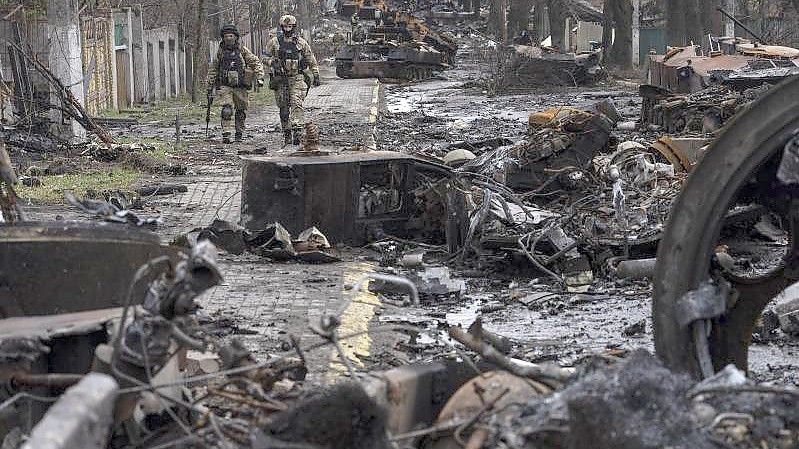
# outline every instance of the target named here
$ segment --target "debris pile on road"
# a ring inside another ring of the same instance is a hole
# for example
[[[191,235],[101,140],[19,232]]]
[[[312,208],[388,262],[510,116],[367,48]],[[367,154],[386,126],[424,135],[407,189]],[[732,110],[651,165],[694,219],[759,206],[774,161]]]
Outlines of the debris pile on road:
[[[351,29],[350,24],[341,19],[333,17],[322,17],[315,22],[312,32],[315,53],[318,59],[323,59],[332,57],[347,43],[347,36]]]
[[[78,199],[72,193],[68,192],[64,195],[67,202],[92,217],[111,223],[118,223],[138,227],[142,227],[154,229],[164,222],[160,217],[154,218],[142,218],[130,210],[135,206],[124,194],[120,193],[109,194],[107,199],[101,200],[96,200],[87,198],[83,199]]]
[[[124,143],[102,144],[93,142],[88,144],[86,148],[81,154],[81,156],[89,157],[95,161],[106,162],[116,162],[137,169],[152,173],[162,173],[172,175],[186,175],[187,169],[184,164],[169,163],[154,156],[160,148],[153,144],[143,143],[138,142],[134,143]]]
[[[331,252],[332,248],[326,236],[315,227],[310,227],[299,234],[296,239],[279,223],[273,223],[261,230],[252,231],[236,224],[219,219],[215,219],[208,227],[194,230],[182,239],[187,242],[207,240],[226,252],[235,255],[240,255],[247,252],[278,261],[295,260],[310,263],[326,263],[340,261],[338,257]]]
[[[564,389],[550,396],[530,398],[524,405],[502,411],[481,421],[492,432],[488,447],[509,448],[536,447],[550,449],[577,447],[590,447],[598,449],[680,447],[705,448],[727,447],[744,448],[754,444],[763,447],[795,447],[799,434],[799,422],[793,406],[797,396],[796,390],[756,386],[743,373],[730,365],[716,376],[699,383],[666,369],[649,353],[639,349],[624,360],[610,363],[600,358],[586,366],[576,380]]]
[[[530,115],[530,135],[523,141],[514,145],[501,145],[474,153],[453,149],[444,161],[449,165],[458,165],[452,174],[460,183],[450,183],[451,188],[457,185],[467,209],[459,261],[466,262],[474,256],[478,261],[499,260],[502,254],[515,253],[529,260],[536,269],[575,291],[585,290],[594,280],[593,272],[606,271],[605,262],[625,257],[653,255],[671,206],[691,165],[670,139],[651,146],[631,141],[616,143],[612,134],[613,125],[619,118],[618,112],[605,101],[587,111],[561,107]]]
[[[703,133],[703,134],[716,132],[733,116],[747,105],[764,94],[771,86],[767,84],[740,91],[721,85],[711,86],[699,91],[688,94],[676,94],[666,89],[648,85],[641,85],[640,92],[643,101],[641,115],[641,121],[644,126],[654,126],[669,134]]]

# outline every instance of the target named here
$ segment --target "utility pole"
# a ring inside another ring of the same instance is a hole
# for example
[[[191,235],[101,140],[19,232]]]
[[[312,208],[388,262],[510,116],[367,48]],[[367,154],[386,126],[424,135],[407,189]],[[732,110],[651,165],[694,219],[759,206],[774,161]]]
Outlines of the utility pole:
[[[639,66],[640,60],[640,0],[632,0],[633,11],[632,22],[632,63],[634,67]]]

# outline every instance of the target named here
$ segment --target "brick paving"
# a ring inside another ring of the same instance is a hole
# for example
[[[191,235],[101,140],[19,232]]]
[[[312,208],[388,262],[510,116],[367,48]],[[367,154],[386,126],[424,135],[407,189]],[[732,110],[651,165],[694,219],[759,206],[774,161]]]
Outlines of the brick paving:
[[[370,266],[353,260],[328,265],[307,265],[292,263],[273,263],[255,256],[234,256],[222,254],[219,259],[225,282],[206,294],[200,301],[204,311],[214,318],[234,324],[232,336],[240,339],[261,358],[285,346],[289,333],[298,336],[304,344],[320,340],[309,330],[308,323],[318,323],[324,315],[340,315],[347,310],[353,293],[345,292],[345,280],[359,279]],[[161,212],[167,226],[160,231],[166,240],[196,228],[208,225],[216,218],[238,223],[240,214],[241,162],[236,154],[236,150],[255,151],[277,154],[295,151],[295,147],[282,148],[282,134],[276,131],[279,124],[276,107],[269,107],[248,117],[248,140],[241,144],[228,145],[188,140],[190,148],[187,160],[191,175],[169,180],[186,184],[188,192],[151,198],[147,203]],[[306,118],[319,124],[324,139],[335,132],[335,145],[343,147],[361,144],[371,135],[370,113],[373,109],[377,83],[373,79],[343,80],[331,76],[331,72],[323,72],[323,86],[312,88],[306,101]],[[331,366],[336,370],[332,349],[328,347],[308,354],[312,374],[321,379]],[[345,349],[349,354],[368,355],[368,348],[357,348],[345,342]],[[353,320],[369,321],[371,316],[359,310]],[[193,130],[195,135],[204,137],[204,124]],[[353,356],[356,365],[360,362]]]
[[[243,144],[223,145],[216,143],[205,143],[191,144],[188,162],[190,168],[196,175],[180,178],[172,178],[171,182],[185,183],[188,189],[186,193],[150,199],[149,203],[164,211],[165,221],[179,226],[169,228],[170,236],[209,224],[215,218],[237,222],[240,214],[240,176],[241,164],[236,154],[237,150],[253,151],[267,149],[266,154],[277,154],[293,152],[297,148],[292,146],[282,148],[282,134],[272,131],[279,123],[276,107],[269,107],[248,117],[248,132],[254,136]],[[305,102],[307,120],[319,121],[324,127],[321,138],[326,139],[325,129],[345,129],[350,132],[334,136],[336,141],[345,147],[363,141],[365,136],[371,135],[370,113],[373,103],[376,80],[370,79],[345,80],[326,76],[322,86],[311,89]]]
[[[357,282],[372,266],[348,252],[343,262],[323,265],[272,262],[254,255],[234,256],[222,253],[218,262],[224,277],[223,283],[205,294],[199,301],[205,313],[222,323],[220,332],[240,339],[262,360],[270,354],[285,348],[290,334],[299,337],[303,345],[321,341],[307,326],[328,315],[342,316],[342,333],[368,330],[379,301],[373,294],[345,290],[345,285]],[[213,125],[210,131],[211,141],[205,141],[205,123],[188,123],[184,125],[183,140],[189,146],[186,155],[175,156],[188,166],[188,175],[152,180],[186,185],[187,192],[146,198],[146,210],[139,212],[145,216],[161,215],[165,224],[157,230],[165,243],[179,235],[209,224],[216,218],[237,223],[240,215],[241,169],[240,151],[278,155],[296,151],[296,146],[283,148],[277,108],[273,105],[250,113],[245,143],[221,145],[218,125]],[[373,79],[351,80],[337,79],[329,69],[323,71],[323,86],[311,89],[306,102],[306,119],[318,124],[327,149],[334,150],[366,145],[372,135],[377,82]],[[322,380],[344,371],[332,348],[328,346],[307,354],[312,379]],[[360,366],[372,347],[382,348],[383,344],[367,335],[343,343],[344,349],[356,366]],[[87,219],[84,215],[67,206],[28,207],[33,219],[52,219],[59,215],[67,219]],[[144,125],[125,133],[131,137],[138,135],[169,140],[174,138],[174,129]]]

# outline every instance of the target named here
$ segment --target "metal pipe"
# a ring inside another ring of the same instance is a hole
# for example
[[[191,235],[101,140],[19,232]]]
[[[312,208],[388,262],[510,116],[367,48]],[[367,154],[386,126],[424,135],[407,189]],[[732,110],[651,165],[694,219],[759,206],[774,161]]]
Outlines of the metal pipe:
[[[66,389],[78,383],[85,376],[81,374],[51,373],[38,374],[23,372],[18,372],[11,375],[10,380],[10,384],[16,389],[33,388],[42,387],[60,389]]]
[[[626,260],[619,262],[616,268],[616,273],[617,277],[622,278],[635,279],[652,278],[654,274],[656,262],[657,258],[647,258],[649,259]]]
[[[364,285],[367,284],[370,279],[379,280],[391,284],[402,286],[407,289],[413,304],[416,306],[420,305],[419,296],[417,288],[409,279],[403,277],[397,276],[374,273],[367,273],[360,279],[356,285],[356,291],[363,291]]]

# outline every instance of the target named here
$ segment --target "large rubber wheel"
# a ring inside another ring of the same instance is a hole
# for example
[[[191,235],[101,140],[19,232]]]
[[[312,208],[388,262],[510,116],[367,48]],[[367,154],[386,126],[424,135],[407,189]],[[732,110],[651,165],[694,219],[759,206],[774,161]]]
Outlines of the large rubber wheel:
[[[659,246],[655,277],[652,316],[656,353],[671,368],[701,378],[702,374],[696,343],[691,326],[682,327],[677,323],[675,305],[678,299],[710,277],[711,258],[722,227],[722,220],[743,186],[773,163],[780,154],[792,131],[799,128],[799,76],[775,87],[729,123],[690,176],[672,208],[670,219]],[[778,268],[762,279],[730,282],[741,296],[723,316],[712,321],[708,338],[710,357],[715,371],[732,362],[744,370],[748,366],[747,355],[754,325],[766,304],[793,281],[786,279],[783,269]]]

